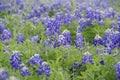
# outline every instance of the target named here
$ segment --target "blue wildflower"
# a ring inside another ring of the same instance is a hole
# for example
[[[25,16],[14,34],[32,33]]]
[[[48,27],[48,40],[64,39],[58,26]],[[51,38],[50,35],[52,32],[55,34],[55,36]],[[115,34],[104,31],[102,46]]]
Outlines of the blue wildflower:
[[[17,44],[22,43],[23,43],[25,39],[23,34],[22,33],[18,33],[16,40]]]
[[[76,36],[75,45],[76,47],[81,49],[82,48],[84,47],[84,38],[81,33],[77,33]]]
[[[44,47],[48,47],[46,46],[52,47],[53,46],[52,41],[53,40],[48,40],[50,39],[46,40],[43,42]]]
[[[39,43],[40,41],[40,37],[39,39],[38,35],[31,37],[31,41],[35,44]]]
[[[100,45],[102,45],[102,38],[98,35],[96,35],[93,42],[95,46]]]
[[[1,41],[2,39],[3,43],[7,41],[8,42],[11,37],[12,39],[12,34],[10,30],[4,29],[1,36]]]
[[[103,26],[105,26],[105,22],[102,20],[100,21],[98,21],[98,25]]]
[[[0,22],[0,34],[4,33],[3,32],[6,27],[4,23]]]
[[[82,66],[83,65],[78,62],[74,62],[70,68],[70,70],[72,70],[77,69],[77,68]]]
[[[42,60],[39,54],[35,54],[35,55],[31,57],[29,61],[26,63],[34,65],[41,64],[42,64],[43,60],[43,58]]]
[[[64,38],[65,41],[63,45],[71,45],[72,41],[71,35],[69,31],[68,30],[64,30],[62,33],[62,35],[63,35],[65,39]]]
[[[51,70],[47,62],[43,62],[39,67],[39,68],[36,72],[40,75],[45,74],[46,76],[50,76],[50,70]]]
[[[85,52],[83,57],[82,58],[82,64],[84,64],[89,63],[94,64],[92,60],[92,56],[89,52]]]
[[[59,35],[57,43],[58,47],[62,45],[65,45],[66,44],[66,40],[64,36],[63,35]]]
[[[120,62],[118,62],[116,66],[116,80],[120,80]]]
[[[21,76],[24,77],[28,75],[29,77],[31,74],[28,68],[24,66],[21,70]]]
[[[11,57],[10,58],[10,63],[12,67],[13,68],[17,70],[20,70],[21,68],[20,64],[21,65],[22,64],[21,57],[22,55],[17,51],[13,51],[13,53]]]
[[[0,80],[6,80],[9,76],[8,72],[3,68],[0,68]]]
[[[87,26],[86,21],[84,18],[81,18],[79,21],[80,27],[82,27],[82,29],[86,29]]]
[[[101,60],[100,63],[102,65],[104,65],[104,60]]]

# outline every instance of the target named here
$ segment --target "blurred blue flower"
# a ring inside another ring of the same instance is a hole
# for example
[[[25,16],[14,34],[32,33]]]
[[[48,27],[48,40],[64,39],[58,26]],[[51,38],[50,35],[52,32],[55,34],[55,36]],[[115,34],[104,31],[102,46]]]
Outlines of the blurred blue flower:
[[[86,29],[87,26],[86,21],[84,18],[82,18],[79,20],[79,24],[81,28],[82,26],[82,29]]]
[[[105,22],[102,20],[100,21],[98,21],[98,25],[103,26],[105,26]]]
[[[24,35],[22,33],[18,33],[16,40],[17,44],[22,43],[25,41]]]
[[[46,46],[52,47],[53,45],[52,40],[48,40],[50,39],[46,40],[43,42],[44,47],[48,47]]]
[[[12,67],[13,68],[17,70],[20,70],[21,68],[20,64],[22,64],[21,57],[22,55],[17,51],[13,51],[13,53],[10,58],[10,63]]]
[[[84,47],[84,38],[81,33],[77,33],[76,36],[75,45],[76,47],[81,49],[82,48]]]
[[[21,70],[21,76],[24,77],[28,75],[29,77],[31,74],[28,68],[24,66]]]
[[[65,30],[62,32],[62,34],[64,37],[64,44],[62,45],[71,45],[72,41],[71,35],[70,32],[71,31]]]
[[[118,62],[116,66],[116,80],[120,80],[120,62]]]
[[[2,41],[9,40],[12,36],[12,34],[10,30],[4,29],[1,36]]]
[[[73,69],[73,71],[78,68],[82,66],[83,65],[78,62],[74,62],[70,68],[71,72]]]
[[[104,65],[104,60],[101,60],[100,63],[102,65]]]
[[[4,80],[8,79],[9,75],[7,71],[3,68],[0,68],[0,80]]]
[[[96,46],[104,44],[103,43],[103,42],[102,38],[98,35],[96,35],[93,41],[93,44]]]
[[[117,28],[117,24],[114,22],[113,21],[110,25],[110,28],[113,28],[115,31]]]
[[[89,63],[94,64],[92,60],[92,56],[89,52],[85,52],[83,57],[82,58],[82,64],[84,64]]]
[[[5,28],[6,30],[6,27],[4,23],[2,22],[0,22],[0,34],[2,34],[4,30]]]
[[[39,54],[35,54],[35,55],[31,57],[27,63],[30,64],[34,65],[41,64],[42,64],[43,60],[40,56]]]
[[[16,4],[20,4],[22,1],[23,0],[16,0]]]
[[[38,35],[31,37],[31,41],[35,44],[39,43],[40,41],[40,37],[39,39]]]
[[[36,72],[40,75],[41,75],[45,74],[46,76],[50,76],[50,72],[51,70],[47,62],[43,62],[39,67],[39,68]]]

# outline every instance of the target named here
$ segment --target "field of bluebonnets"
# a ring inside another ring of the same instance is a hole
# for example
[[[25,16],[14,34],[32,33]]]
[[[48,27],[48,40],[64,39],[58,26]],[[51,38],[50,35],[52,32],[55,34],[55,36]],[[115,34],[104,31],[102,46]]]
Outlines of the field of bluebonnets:
[[[46,0],[0,0],[0,80],[120,80],[120,12],[119,14],[120,8],[120,0],[50,0],[52,1]]]

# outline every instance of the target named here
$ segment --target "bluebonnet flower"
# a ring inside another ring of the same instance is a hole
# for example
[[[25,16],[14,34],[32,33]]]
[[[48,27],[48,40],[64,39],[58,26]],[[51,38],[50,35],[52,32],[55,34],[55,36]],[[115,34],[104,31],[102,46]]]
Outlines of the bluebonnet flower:
[[[49,20],[46,27],[46,35],[51,38],[56,38],[56,36],[58,36],[60,32],[59,30],[61,26],[60,22],[56,20]]]
[[[53,45],[52,40],[48,40],[50,39],[46,40],[43,42],[44,47],[48,47],[46,46],[52,47]]]
[[[96,21],[101,22],[103,17],[102,15],[103,15],[101,11],[99,9],[95,9],[93,12],[93,19],[98,20]]]
[[[115,10],[114,12],[113,8],[109,8],[105,10],[106,16],[108,18],[114,18],[115,14]]]
[[[0,34],[4,33],[3,32],[6,27],[4,23],[0,22]]]
[[[68,25],[69,25],[72,19],[72,17],[70,13],[66,13],[63,18],[63,24]]]
[[[113,21],[110,25],[110,28],[113,28],[115,31],[117,28],[117,24],[114,22]]]
[[[40,37],[39,39],[38,35],[31,37],[31,41],[35,44],[39,43],[40,41]]]
[[[74,15],[76,19],[79,19],[83,17],[80,13],[80,10],[76,9]]]
[[[60,22],[61,25],[63,23],[64,15],[62,12],[60,12],[56,14],[56,20]]]
[[[33,8],[28,16],[28,19],[30,19],[34,17],[35,11],[34,12]],[[26,20],[26,15],[25,18]]]
[[[120,80],[120,62],[118,62],[116,66],[116,80]]]
[[[1,38],[2,41],[6,41],[10,39],[12,36],[12,34],[10,30],[8,30],[4,29],[2,33]]]
[[[66,45],[66,41],[64,36],[63,35],[59,35],[57,43],[58,47],[61,45]]]
[[[78,62],[74,62],[70,68],[70,70],[73,70],[78,68],[82,66],[83,65]]]
[[[112,54],[112,49],[109,47],[105,47],[104,50],[104,55]]]
[[[101,60],[100,63],[102,65],[104,65],[104,60]]]
[[[40,56],[39,54],[35,54],[35,55],[31,57],[27,63],[30,64],[34,65],[41,64],[42,64],[43,60]]]
[[[31,23],[33,23],[36,27],[38,25],[38,21],[39,21],[37,17],[34,17],[30,19]]]
[[[5,46],[4,50],[3,51],[3,52],[8,53],[10,53],[9,46]]]
[[[83,57],[82,58],[82,64],[84,64],[89,63],[94,64],[92,60],[92,56],[89,52],[85,52]]]
[[[22,20],[20,23],[21,27],[22,26],[25,24],[25,20]]]
[[[10,58],[10,63],[12,67],[13,68],[17,70],[20,70],[21,68],[20,64],[21,65],[22,64],[21,57],[22,55],[17,51],[13,51],[13,53],[11,57]]]
[[[16,4],[20,4],[22,1],[23,0],[16,0]]]
[[[31,74],[28,68],[24,66],[21,70],[21,76],[24,77],[28,75],[29,77]]]
[[[103,38],[103,45],[106,47],[110,47],[108,48],[114,49],[115,48],[114,41],[115,37],[115,33],[113,29],[107,29],[104,37]]]
[[[79,21],[80,27],[82,27],[82,29],[86,29],[87,26],[86,21],[84,18],[81,18]]]
[[[67,13],[71,12],[72,10],[72,5],[68,4],[70,3],[68,1],[65,5],[65,7],[64,12]]]
[[[86,25],[91,26],[93,26],[92,20],[89,18],[87,19],[86,20]]]
[[[25,41],[24,35],[22,33],[18,33],[16,40],[17,44],[22,43]]]
[[[102,38],[98,35],[96,35],[93,41],[94,45],[97,46],[98,45],[102,45]]]
[[[111,54],[113,49],[115,48],[117,43],[116,42],[117,38],[113,29],[109,29],[107,30],[106,31],[105,36],[103,38],[103,44],[105,48],[104,49],[104,54],[106,55],[107,54]]]
[[[24,8],[24,4],[22,2],[19,6],[19,10],[23,10]]]
[[[51,70],[47,62],[43,62],[39,67],[39,68],[36,72],[40,75],[45,74],[46,76],[50,76],[50,72]]]
[[[0,68],[0,80],[4,80],[8,79],[9,75],[7,71],[3,68]]]
[[[117,18],[117,23],[120,28],[120,15],[118,15]]]
[[[94,15],[93,10],[91,7],[88,7],[86,11],[86,18],[90,18],[91,20],[94,19]]]
[[[98,25],[103,26],[105,26],[105,22],[103,20],[99,20],[101,21],[98,21]]]
[[[83,30],[81,26],[78,26],[77,29],[77,33],[81,33]]]
[[[68,30],[64,30],[62,33],[62,35],[63,35],[65,39],[64,38],[65,42],[63,45],[71,45],[72,41],[71,35],[69,31]]]
[[[84,38],[81,33],[77,33],[76,36],[75,45],[76,47],[81,49],[82,48],[84,47]]]

